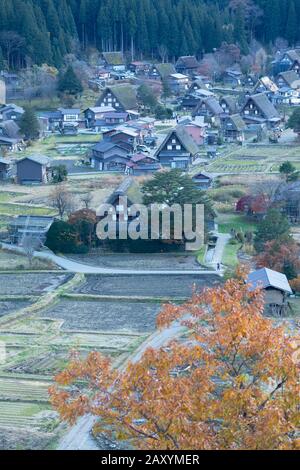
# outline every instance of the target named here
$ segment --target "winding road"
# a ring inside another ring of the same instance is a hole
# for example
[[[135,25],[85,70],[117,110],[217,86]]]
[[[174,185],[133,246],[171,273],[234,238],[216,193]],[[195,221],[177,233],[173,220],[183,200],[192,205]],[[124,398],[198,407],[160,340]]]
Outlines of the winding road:
[[[214,270],[203,270],[199,269],[189,270],[151,270],[129,269],[105,268],[92,266],[76,262],[60,256],[56,255],[50,251],[37,251],[34,253],[34,257],[53,262],[58,266],[69,272],[87,274],[117,274],[154,275],[196,275],[219,274]],[[3,248],[17,253],[24,254],[23,248],[13,245],[2,243]]]

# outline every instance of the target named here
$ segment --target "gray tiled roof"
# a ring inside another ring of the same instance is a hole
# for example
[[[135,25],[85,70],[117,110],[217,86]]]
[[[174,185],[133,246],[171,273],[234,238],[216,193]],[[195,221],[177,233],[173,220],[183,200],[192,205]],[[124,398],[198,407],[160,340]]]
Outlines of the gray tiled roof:
[[[272,287],[288,293],[292,294],[292,290],[287,279],[286,275],[266,268],[261,269],[253,272],[249,274],[247,281],[248,284],[250,284],[252,290],[259,287],[263,289],[270,287]]]
[[[35,154],[37,155],[33,155],[27,156],[20,160],[15,163],[19,163],[19,162],[27,159],[40,164],[43,165],[47,165],[50,163],[50,159],[46,156]]]

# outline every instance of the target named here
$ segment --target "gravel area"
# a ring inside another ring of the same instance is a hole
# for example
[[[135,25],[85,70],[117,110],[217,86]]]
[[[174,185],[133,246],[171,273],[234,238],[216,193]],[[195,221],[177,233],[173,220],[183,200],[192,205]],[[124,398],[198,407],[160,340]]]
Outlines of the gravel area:
[[[156,303],[148,303],[116,301],[82,301],[62,300],[57,304],[43,311],[39,316],[44,318],[61,319],[65,321],[62,328],[66,330],[99,331],[103,331],[118,332],[122,331],[141,332],[150,332],[155,330],[155,323],[156,317],[160,309],[160,305]]]
[[[61,284],[67,282],[71,275],[69,274],[34,273],[20,273],[16,274],[0,274],[0,295],[39,295],[54,290]]]
[[[219,276],[215,275],[165,275],[87,275],[85,283],[76,288],[76,292],[83,294],[126,296],[155,297],[181,298],[191,296],[194,287],[198,290],[220,284],[221,280]]]
[[[147,255],[141,254],[105,254],[91,253],[87,255],[71,255],[71,259],[80,263],[86,264],[97,267],[109,268],[151,270],[149,269],[158,270],[196,270],[200,268],[195,256],[187,255],[159,254],[151,254]]]

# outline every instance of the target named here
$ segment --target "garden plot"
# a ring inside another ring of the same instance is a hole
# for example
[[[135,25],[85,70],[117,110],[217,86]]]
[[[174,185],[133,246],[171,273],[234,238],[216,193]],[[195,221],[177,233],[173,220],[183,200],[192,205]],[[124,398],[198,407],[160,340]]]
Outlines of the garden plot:
[[[156,270],[195,270],[199,269],[199,265],[196,260],[195,256],[188,255],[160,254],[153,253],[149,254],[129,254],[123,253],[119,254],[104,254],[99,250],[90,253],[86,255],[71,255],[71,258],[78,262],[91,265],[92,266],[122,269],[132,269],[147,270],[151,269]]]
[[[42,412],[50,409],[50,405],[43,405],[31,403],[24,403],[14,402],[0,401],[0,427],[11,428],[39,427],[37,415]]]
[[[49,261],[35,258],[30,265],[28,258],[24,255],[7,250],[0,250],[0,270],[2,271],[23,270],[27,269],[31,271],[32,270],[51,270],[58,267]],[[1,229],[1,218],[0,220],[0,231]]]
[[[54,290],[63,283],[67,282],[72,275],[68,274],[44,273],[19,273],[15,274],[5,273],[0,275],[0,296],[7,295],[31,295],[35,296],[49,292]]]
[[[14,364],[5,369],[5,372],[16,374],[24,374],[46,376],[54,376],[63,370],[66,366],[70,358],[70,353],[67,351],[63,352],[51,351],[49,352],[45,352],[35,357],[30,357]]]
[[[190,275],[186,274],[180,275],[132,275],[128,274],[124,275],[87,275],[86,280],[83,284],[75,288],[75,291],[81,294],[109,296],[122,297],[140,297],[178,299],[187,298],[191,296],[194,289],[198,291],[206,287],[212,287],[220,283],[220,277],[216,275],[206,274],[201,274],[197,275]]]
[[[242,161],[229,160],[221,159],[220,161],[212,163],[208,168],[209,172],[220,173],[261,173],[265,172],[268,168],[266,164],[257,163],[257,161],[252,161],[248,160]]]
[[[19,204],[11,203],[0,203],[0,214],[6,216],[28,215],[43,216],[52,216],[57,214],[57,211],[47,207],[40,207],[28,205]]]
[[[93,144],[57,144],[56,146],[56,150],[59,155],[67,157],[80,156],[80,157],[85,156],[85,155],[91,146]]]
[[[7,301],[1,301],[0,299],[0,317],[3,317],[15,311],[28,307],[31,303],[30,301],[15,301],[11,300]]]
[[[125,352],[131,350],[139,344],[144,337],[137,334],[117,334],[113,332],[104,334],[102,333],[76,333],[64,334],[59,337],[52,340],[48,344],[59,347],[70,347],[73,345],[74,349],[84,349],[102,351],[108,350],[112,351]]]
[[[36,402],[43,402],[48,403],[49,399],[48,391],[49,387],[49,383],[45,382],[36,381],[30,380],[17,380],[6,378],[0,377],[0,401],[20,401],[25,402],[29,401]]]
[[[4,334],[17,334],[18,336],[23,335],[26,337],[32,335],[32,336],[36,335],[38,336],[46,334],[58,334],[62,323],[61,321],[50,320],[44,319],[39,319],[35,317],[27,317],[23,319],[19,318],[15,321],[3,325],[0,329],[0,335]]]
[[[160,304],[149,302],[120,301],[83,301],[61,300],[59,303],[45,310],[38,315],[41,317],[64,320],[62,330],[102,331],[115,332],[116,335],[119,332],[150,332],[155,330],[155,323],[157,315],[160,310]]]

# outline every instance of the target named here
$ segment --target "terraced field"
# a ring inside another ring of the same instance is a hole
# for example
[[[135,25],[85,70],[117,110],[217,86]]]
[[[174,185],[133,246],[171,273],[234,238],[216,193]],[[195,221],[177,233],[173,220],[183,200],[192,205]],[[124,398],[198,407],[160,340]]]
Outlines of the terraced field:
[[[0,203],[0,214],[2,215],[9,216],[24,215],[47,216],[56,215],[57,211],[50,208],[44,207],[40,207],[20,204],[8,203]]]
[[[155,323],[156,317],[160,309],[159,303],[144,302],[146,303],[137,302],[101,301],[83,301],[61,300],[59,303],[47,309],[40,313],[40,317],[53,319],[64,320],[62,330],[102,331],[106,331],[118,333],[123,331],[144,332],[150,332],[155,330]]]
[[[38,427],[37,415],[43,411],[50,409],[49,405],[42,405],[31,403],[24,403],[0,401],[0,427],[15,428],[27,428]]]
[[[265,163],[258,163],[257,160],[252,161],[248,159],[244,160],[231,160],[221,159],[211,164],[208,168],[210,172],[221,173],[262,173],[266,171],[268,167]]]
[[[135,275],[87,275],[85,282],[74,289],[76,293],[85,294],[121,297],[121,296],[132,297],[140,297],[161,298],[161,297],[173,299],[185,297],[190,297],[195,287],[198,291],[206,287],[211,287],[220,283],[220,277],[216,275],[206,275],[202,274],[201,276],[197,275],[174,275],[170,276],[162,275],[145,275],[141,276]]]
[[[0,376],[0,401],[16,401],[20,400],[24,402],[28,401],[48,403],[48,393],[49,383],[45,383],[36,381],[14,380],[15,379],[1,378]]]
[[[55,289],[61,284],[67,281],[72,276],[67,274],[45,273],[27,273],[9,274],[0,274],[0,296],[7,295],[37,295],[48,292]]]
[[[32,303],[29,301],[1,301],[0,299],[0,317],[2,317],[16,310],[19,310],[24,308],[30,305]]]

